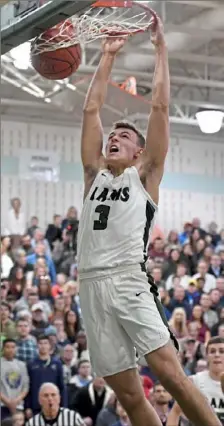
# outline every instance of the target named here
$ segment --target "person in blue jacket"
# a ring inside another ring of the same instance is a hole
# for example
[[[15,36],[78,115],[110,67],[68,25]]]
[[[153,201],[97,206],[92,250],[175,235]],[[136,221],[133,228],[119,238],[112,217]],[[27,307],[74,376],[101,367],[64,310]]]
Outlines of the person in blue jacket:
[[[39,354],[37,358],[30,362],[27,367],[30,381],[30,387],[29,392],[25,400],[26,416],[30,418],[40,412],[39,397],[38,399],[39,390],[43,383],[47,382],[55,384],[59,389],[61,397],[61,407],[67,407],[67,401],[66,388],[64,384],[63,375],[63,371],[62,362],[58,359],[50,356],[50,342],[47,336],[42,335],[38,339],[38,350]]]
[[[54,263],[50,257],[46,255],[45,250],[46,250],[44,245],[42,242],[38,242],[35,247],[35,253],[27,256],[27,263],[33,265],[35,265],[37,261],[37,259],[41,257],[45,259],[47,265],[49,270],[49,274],[51,279],[52,284],[56,284],[56,272]]]

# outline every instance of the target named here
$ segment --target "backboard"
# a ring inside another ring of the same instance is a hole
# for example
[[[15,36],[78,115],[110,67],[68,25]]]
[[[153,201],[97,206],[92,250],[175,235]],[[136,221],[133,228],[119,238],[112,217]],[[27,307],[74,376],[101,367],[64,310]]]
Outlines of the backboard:
[[[6,53],[13,48],[39,35],[44,31],[49,28],[77,13],[81,12],[92,5],[96,1],[92,0],[44,0],[13,0],[2,6],[1,11],[1,54]]]

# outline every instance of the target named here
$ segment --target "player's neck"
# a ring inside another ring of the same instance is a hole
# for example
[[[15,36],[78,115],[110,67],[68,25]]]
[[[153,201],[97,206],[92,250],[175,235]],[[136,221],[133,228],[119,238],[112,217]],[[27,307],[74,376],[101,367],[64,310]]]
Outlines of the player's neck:
[[[119,176],[124,172],[125,168],[126,167],[120,167],[116,168],[118,167],[114,168],[113,166],[109,166],[108,168],[113,175],[114,177],[118,177]]]

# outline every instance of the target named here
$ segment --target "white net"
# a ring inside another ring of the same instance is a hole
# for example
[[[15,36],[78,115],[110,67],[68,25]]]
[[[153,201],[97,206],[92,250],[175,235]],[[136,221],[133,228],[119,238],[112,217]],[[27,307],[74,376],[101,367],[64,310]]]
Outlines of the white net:
[[[153,11],[138,4],[138,7],[126,8],[91,8],[84,14],[80,16],[74,16],[71,18],[66,20],[47,31],[34,40],[32,44],[32,54],[37,54],[49,51],[54,51],[63,48],[69,47],[79,43],[83,45],[105,37],[106,36],[131,35],[149,30],[154,23],[154,18]]]

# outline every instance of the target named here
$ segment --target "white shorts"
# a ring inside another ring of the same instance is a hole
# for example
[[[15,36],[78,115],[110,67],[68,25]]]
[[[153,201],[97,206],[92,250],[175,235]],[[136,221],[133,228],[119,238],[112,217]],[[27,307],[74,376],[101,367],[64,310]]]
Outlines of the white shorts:
[[[112,269],[101,272],[102,276],[93,277],[90,273],[80,275],[80,299],[81,309],[87,337],[88,347],[90,354],[90,358],[93,370],[98,376],[104,377],[118,373],[136,367],[136,350],[139,356],[143,356],[165,345],[170,340],[170,334],[161,317],[151,292],[146,273],[141,271],[140,265],[132,265],[127,268],[120,268]]]

